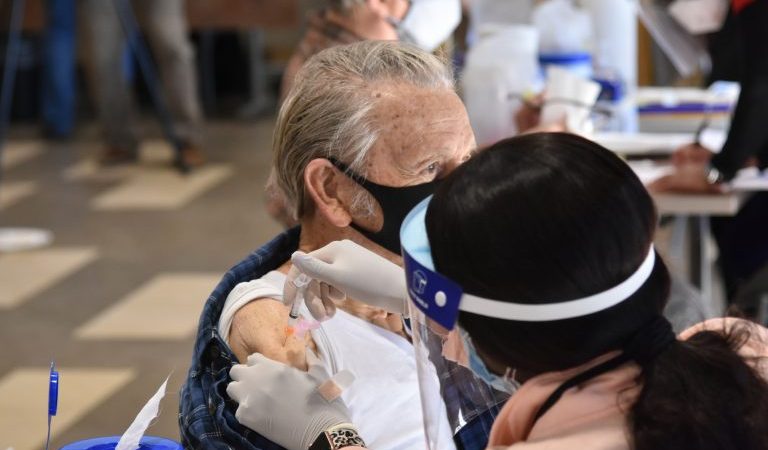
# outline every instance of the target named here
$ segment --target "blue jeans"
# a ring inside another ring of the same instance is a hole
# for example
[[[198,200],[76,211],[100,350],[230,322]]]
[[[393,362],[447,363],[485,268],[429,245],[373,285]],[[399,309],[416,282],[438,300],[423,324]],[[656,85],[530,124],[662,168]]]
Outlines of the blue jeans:
[[[43,57],[41,99],[41,108],[43,125],[53,135],[59,137],[65,137],[71,134],[74,129],[76,100],[76,82],[75,59],[76,48],[75,31],[76,22],[75,17],[75,0],[50,0],[46,1],[47,26],[43,41]]]

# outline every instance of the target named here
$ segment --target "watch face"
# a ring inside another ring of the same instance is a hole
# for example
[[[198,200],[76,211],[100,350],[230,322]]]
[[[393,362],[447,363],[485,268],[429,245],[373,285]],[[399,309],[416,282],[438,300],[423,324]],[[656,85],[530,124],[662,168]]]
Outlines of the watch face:
[[[310,446],[309,450],[338,450],[345,447],[352,446],[365,447],[365,444],[356,429],[349,427],[336,427],[319,435],[315,442]]]

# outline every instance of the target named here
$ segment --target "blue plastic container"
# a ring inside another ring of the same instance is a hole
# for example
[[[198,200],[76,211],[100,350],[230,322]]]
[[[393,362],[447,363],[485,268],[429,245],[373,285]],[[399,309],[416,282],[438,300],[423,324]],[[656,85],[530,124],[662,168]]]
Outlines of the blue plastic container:
[[[74,442],[61,447],[60,450],[114,450],[121,436],[111,436],[105,437],[92,438]],[[183,447],[178,443],[172,440],[166,438],[149,436],[143,436],[138,450],[183,450]]]

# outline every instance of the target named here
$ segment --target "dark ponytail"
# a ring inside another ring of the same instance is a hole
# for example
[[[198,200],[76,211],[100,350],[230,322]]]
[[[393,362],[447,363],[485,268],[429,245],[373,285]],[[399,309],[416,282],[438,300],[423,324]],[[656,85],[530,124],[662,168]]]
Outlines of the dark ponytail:
[[[753,367],[761,361],[750,363],[736,352],[751,338],[756,338],[757,333],[751,331],[746,323],[740,323],[727,330],[702,331],[683,341],[676,342],[643,369],[641,381],[643,388],[628,417],[635,450],[681,449],[718,450],[730,449],[747,450],[768,450],[768,384]]]
[[[615,286],[635,272],[644,259],[653,240],[657,220],[653,200],[631,169],[611,152],[590,141],[570,134],[542,133],[501,141],[455,170],[438,189],[427,212],[426,225],[436,270],[459,283],[468,293],[494,299],[521,302],[558,302],[588,296]],[[666,339],[648,362],[635,351],[635,360],[642,360],[641,394],[627,415],[634,448],[639,450],[678,449],[768,449],[768,385],[737,352],[751,334],[743,325],[724,334],[712,331],[700,332],[684,342]],[[669,295],[670,277],[664,262],[658,257],[651,276],[637,292],[618,305],[588,316],[549,322],[514,322],[461,312],[458,320],[482,355],[504,367],[514,367],[524,377],[576,367],[610,351],[623,351],[643,333],[646,325],[657,323]]]

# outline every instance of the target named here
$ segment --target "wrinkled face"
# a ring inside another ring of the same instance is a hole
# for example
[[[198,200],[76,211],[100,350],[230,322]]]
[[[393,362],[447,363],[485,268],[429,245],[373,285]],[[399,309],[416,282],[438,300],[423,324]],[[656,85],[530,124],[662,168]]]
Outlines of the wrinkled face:
[[[402,187],[426,183],[444,177],[470,157],[476,146],[473,134],[466,111],[459,97],[450,89],[431,90],[405,85],[388,85],[370,92],[379,101],[373,112],[373,119],[380,130],[379,137],[368,155],[365,167],[361,172],[371,181],[385,186]],[[383,214],[375,200],[372,214],[364,213],[355,214],[355,220],[359,225],[372,230],[380,229],[383,223]]]

